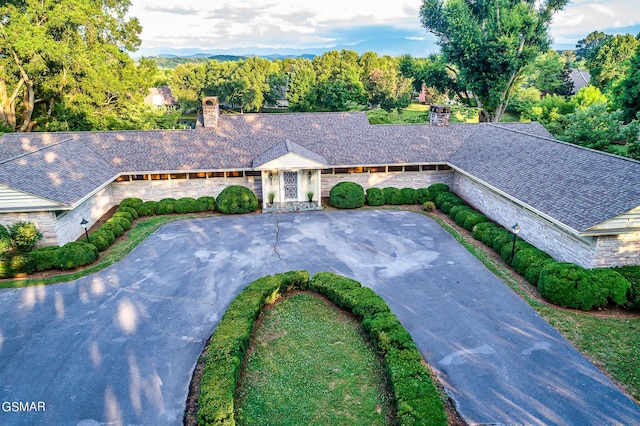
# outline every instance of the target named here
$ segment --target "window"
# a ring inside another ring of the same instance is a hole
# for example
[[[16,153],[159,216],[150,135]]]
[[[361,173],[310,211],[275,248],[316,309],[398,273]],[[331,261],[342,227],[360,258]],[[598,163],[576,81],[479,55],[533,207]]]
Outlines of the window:
[[[209,172],[208,175],[209,178],[224,178],[225,176],[224,172]]]
[[[438,165],[438,170],[443,171],[453,170],[452,169],[450,166],[446,165],[440,165],[439,167]]]
[[[386,171],[386,167],[384,166],[380,166],[376,167],[369,167],[368,169],[370,173],[385,173]]]
[[[230,172],[226,172],[226,177],[229,178],[242,178],[243,176],[243,172],[241,171],[228,171]]]
[[[437,170],[437,166],[435,165],[421,165],[422,171],[435,171]]]
[[[388,169],[389,172],[402,172],[403,170],[403,166],[389,166]]]
[[[199,172],[197,173],[189,173],[189,179],[199,179],[206,178],[207,174],[204,172]]]
[[[257,177],[261,176],[261,172],[259,171],[245,171],[244,174],[247,178],[248,177],[252,176]]]
[[[131,175],[131,180],[134,181],[145,180],[149,180],[149,175],[145,174],[141,174],[137,175]]]
[[[123,175],[125,176],[119,176],[116,180],[116,182],[121,182],[128,181],[130,180],[128,175]]]
[[[179,173],[177,174],[170,174],[170,179],[174,180],[177,179],[186,179],[187,177],[188,176],[184,173]]]
[[[366,168],[360,167],[355,167],[351,169],[351,173],[362,173],[366,172]]]
[[[333,169],[329,168],[330,169],[323,169],[321,170],[321,174],[333,174]]]
[[[347,168],[335,168],[334,171],[335,174],[349,174],[351,169]]]
[[[420,170],[420,166],[418,165],[408,165],[404,167],[404,171],[407,172],[419,172]]]

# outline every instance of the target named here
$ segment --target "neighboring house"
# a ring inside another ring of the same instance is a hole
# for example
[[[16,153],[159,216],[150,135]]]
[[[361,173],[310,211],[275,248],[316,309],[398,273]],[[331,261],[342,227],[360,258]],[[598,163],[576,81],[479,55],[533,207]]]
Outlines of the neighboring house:
[[[155,106],[164,107],[169,110],[176,109],[179,105],[168,86],[165,86],[157,88],[149,88],[149,94],[145,97],[144,102],[146,104]]]
[[[370,125],[364,113],[324,113],[219,115],[217,98],[206,98],[203,104],[203,117],[195,130],[174,130],[5,134],[0,141],[0,222],[6,224],[21,220],[33,221],[45,235],[45,244],[63,244],[82,236],[81,219],[86,218],[91,225],[125,197],[138,197],[145,200],[216,195],[228,185],[243,185],[255,192],[265,210],[320,208],[320,197],[328,196],[330,188],[342,181],[354,181],[365,187],[426,187],[439,181],[447,184],[468,203],[508,229],[517,223],[522,237],[558,259],[590,267],[640,263],[640,162],[557,141],[538,123],[480,124],[447,124],[448,108],[432,107],[432,124]],[[274,195],[274,206],[268,204],[269,193]],[[312,203],[306,202],[308,192],[313,192]]]
[[[573,83],[573,87],[572,94],[575,95],[580,89],[589,85],[590,79],[590,74],[588,71],[582,70],[578,68],[571,68],[569,77]]]

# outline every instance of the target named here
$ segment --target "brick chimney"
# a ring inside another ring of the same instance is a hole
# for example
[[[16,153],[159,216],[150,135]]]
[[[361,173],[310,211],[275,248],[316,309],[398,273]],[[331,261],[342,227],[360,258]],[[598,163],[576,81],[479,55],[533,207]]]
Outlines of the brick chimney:
[[[437,126],[448,126],[449,124],[451,109],[449,106],[435,105],[430,105],[430,124]]]
[[[202,104],[203,110],[203,123],[205,128],[217,127],[219,116],[219,107],[218,98],[214,96],[203,98]]]

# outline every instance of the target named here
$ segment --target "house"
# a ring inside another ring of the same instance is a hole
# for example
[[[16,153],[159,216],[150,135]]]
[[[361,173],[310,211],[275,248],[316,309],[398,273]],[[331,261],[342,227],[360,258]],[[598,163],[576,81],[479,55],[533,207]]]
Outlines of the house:
[[[589,85],[590,79],[590,74],[588,71],[582,70],[579,68],[571,68],[570,71],[569,77],[573,84],[573,89],[571,94],[574,95],[581,89]]]
[[[163,107],[169,110],[172,110],[178,108],[179,104],[173,95],[171,89],[167,86],[164,86],[156,88],[149,88],[149,94],[145,97],[144,102],[145,104],[159,107]]]
[[[22,220],[33,221],[44,234],[43,244],[63,244],[83,235],[82,218],[92,224],[126,197],[154,200],[219,194],[228,185],[243,185],[251,189],[262,202],[263,211],[320,208],[320,197],[328,196],[331,187],[342,181],[355,181],[365,188],[390,186],[420,188],[439,182],[446,183],[472,206],[506,228],[519,224],[520,236],[558,259],[587,267],[640,264],[640,162],[557,141],[539,123],[510,123],[448,124],[448,107],[431,107],[431,124],[391,125],[370,125],[364,113],[241,114],[220,116],[216,97],[203,100],[203,116],[195,130],[172,130],[5,134],[0,141],[0,223],[7,224]],[[274,204],[269,204],[269,194],[273,194]]]

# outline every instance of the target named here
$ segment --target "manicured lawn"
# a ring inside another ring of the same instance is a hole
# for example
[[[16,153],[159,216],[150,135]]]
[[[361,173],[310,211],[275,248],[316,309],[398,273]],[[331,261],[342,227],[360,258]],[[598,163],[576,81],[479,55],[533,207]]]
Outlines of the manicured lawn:
[[[278,424],[283,425],[338,424],[389,425],[391,395],[388,391],[383,361],[376,355],[374,350],[361,333],[358,322],[311,293],[297,293],[263,312],[262,322],[257,324],[250,349],[236,394],[236,421],[238,425]]]

